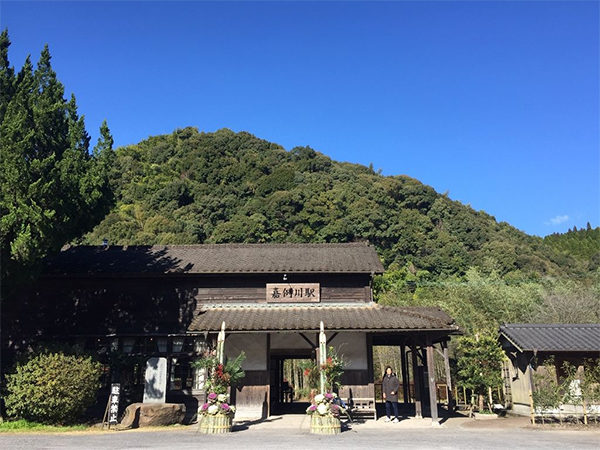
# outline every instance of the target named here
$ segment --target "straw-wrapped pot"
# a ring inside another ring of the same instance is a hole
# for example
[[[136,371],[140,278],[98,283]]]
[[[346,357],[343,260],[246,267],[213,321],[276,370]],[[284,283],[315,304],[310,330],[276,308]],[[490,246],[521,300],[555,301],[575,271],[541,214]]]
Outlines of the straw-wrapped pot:
[[[232,430],[232,415],[219,414],[213,415],[207,414],[202,416],[199,425],[199,432],[206,434],[219,434],[230,433]]]
[[[310,432],[313,434],[337,434],[341,433],[341,424],[339,418],[330,415],[326,415],[322,416],[316,413],[311,415],[311,427]]]

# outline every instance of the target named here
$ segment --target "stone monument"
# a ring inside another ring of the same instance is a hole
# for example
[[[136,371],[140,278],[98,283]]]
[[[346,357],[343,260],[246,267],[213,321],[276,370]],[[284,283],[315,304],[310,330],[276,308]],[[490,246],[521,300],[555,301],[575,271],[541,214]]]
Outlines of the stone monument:
[[[167,359],[164,357],[153,357],[147,360],[145,375],[145,380],[143,400],[144,403],[165,403],[166,399],[167,367]]]

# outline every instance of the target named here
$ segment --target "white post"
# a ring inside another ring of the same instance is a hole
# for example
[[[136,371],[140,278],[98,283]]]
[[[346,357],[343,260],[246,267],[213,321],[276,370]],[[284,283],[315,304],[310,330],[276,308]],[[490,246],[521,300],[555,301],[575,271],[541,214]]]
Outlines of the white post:
[[[221,330],[218,335],[217,344],[217,356],[220,364],[224,364],[224,351],[225,329],[225,322],[223,321],[222,323]]]
[[[323,367],[326,363],[326,353],[327,351],[326,346],[327,342],[326,337],[324,330],[324,325],[322,321],[320,322],[319,345],[319,359],[320,381],[320,393],[325,395],[325,375]]]

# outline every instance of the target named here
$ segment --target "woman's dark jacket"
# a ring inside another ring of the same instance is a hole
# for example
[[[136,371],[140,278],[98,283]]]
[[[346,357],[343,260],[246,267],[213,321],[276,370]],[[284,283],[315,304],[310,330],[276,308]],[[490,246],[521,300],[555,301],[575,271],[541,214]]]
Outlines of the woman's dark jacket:
[[[385,374],[382,383],[382,391],[386,396],[385,400],[387,401],[398,402],[398,391],[400,387],[400,383],[399,380],[395,374],[389,375]]]

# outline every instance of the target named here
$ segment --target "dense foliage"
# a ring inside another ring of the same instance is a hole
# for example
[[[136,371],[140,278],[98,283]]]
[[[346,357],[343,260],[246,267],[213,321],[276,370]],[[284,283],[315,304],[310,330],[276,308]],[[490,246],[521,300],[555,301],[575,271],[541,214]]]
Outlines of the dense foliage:
[[[480,268],[470,268],[464,276],[455,276],[432,280],[427,273],[412,270],[412,266],[399,268],[392,266],[377,282],[375,286],[380,304],[403,306],[437,306],[449,313],[467,334],[473,334],[479,331],[493,332],[503,323],[535,322],[544,323],[600,323],[600,271],[592,272],[585,278],[566,279],[551,277],[536,279],[512,279],[508,277],[501,277],[496,271],[486,275]]]
[[[408,263],[432,276],[463,276],[474,265],[486,273],[497,272],[500,276],[537,278],[546,274],[583,273],[589,269],[582,259],[569,256],[544,243],[543,239],[527,235],[504,223],[497,223],[493,217],[436,193],[432,188],[406,176],[382,176],[365,166],[336,162],[308,147],[297,147],[289,151],[244,132],[238,134],[226,129],[211,133],[200,133],[194,128],[185,128],[168,135],[153,137],[138,144],[118,149],[112,175],[117,204],[98,227],[84,239],[84,243],[99,244],[104,237],[114,244],[180,244],[232,242],[339,242],[367,240],[376,246],[386,266],[393,264],[402,267]]]
[[[549,246],[560,252],[563,257],[576,257],[587,263],[589,270],[595,270],[600,268],[600,227],[592,228],[589,221],[585,229],[578,229],[575,227],[566,233],[556,233],[549,235],[544,238],[544,243]]]
[[[91,155],[89,151],[89,136],[85,130],[84,117],[78,114],[75,96],[64,99],[64,89],[51,66],[51,57],[47,45],[43,50],[35,69],[28,57],[18,74],[10,65],[8,57],[9,40],[7,30],[0,33],[0,155],[0,232],[3,286],[14,281],[15,277],[28,272],[49,252],[56,251],[67,242],[89,230],[105,216],[112,203],[112,193],[109,185],[108,170],[113,164],[112,138],[106,123],[102,123],[100,140]]]
[[[5,403],[7,413],[13,417],[46,424],[59,424],[70,423],[78,419],[83,413],[95,400],[96,393],[100,385],[99,380],[102,373],[102,365],[85,356],[69,355],[62,353],[43,353],[34,356],[25,363],[17,365],[15,373],[7,376]]]

